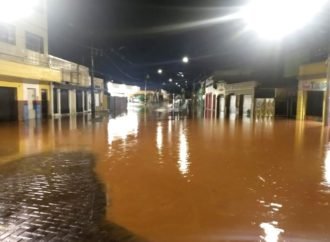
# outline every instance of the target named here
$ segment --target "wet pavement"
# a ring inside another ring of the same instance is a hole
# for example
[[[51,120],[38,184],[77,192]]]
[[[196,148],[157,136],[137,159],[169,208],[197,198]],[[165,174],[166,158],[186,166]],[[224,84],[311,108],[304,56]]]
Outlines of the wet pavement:
[[[94,159],[89,153],[54,153],[37,155],[14,161],[2,166],[0,172],[0,241],[129,241],[143,241],[123,228],[112,223],[106,223],[104,219],[106,199],[102,186],[97,179],[93,171]]]
[[[317,122],[297,122],[293,120],[266,120],[234,119],[207,120],[182,117],[172,117],[166,114],[149,115],[130,112],[126,115],[113,118],[102,116],[93,124],[87,116],[66,118],[38,123],[18,124],[0,124],[0,135],[7,138],[0,141],[0,182],[5,185],[0,187],[0,241],[4,236],[16,242],[20,235],[26,239],[43,234],[46,241],[49,236],[70,241],[137,241],[137,234],[150,241],[206,242],[211,241],[330,241],[330,156],[328,144],[328,130]]]

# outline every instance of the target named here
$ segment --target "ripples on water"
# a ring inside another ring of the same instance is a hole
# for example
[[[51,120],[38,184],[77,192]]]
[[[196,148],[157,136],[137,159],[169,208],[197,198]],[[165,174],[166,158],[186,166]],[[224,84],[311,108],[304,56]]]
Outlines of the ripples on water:
[[[39,123],[33,122],[26,124],[1,124],[0,131],[3,138],[0,142],[1,162],[7,162],[15,157],[48,151],[65,150],[90,150],[98,157],[96,172],[104,185],[108,200],[107,219],[115,222],[153,241],[221,241],[225,240],[242,241],[258,241],[275,242],[283,239],[299,241],[330,241],[330,156],[328,144],[328,131],[318,122],[298,122],[291,120],[243,120],[235,119],[205,120],[163,115],[149,115],[141,113],[130,112],[126,115],[113,118],[103,117],[93,124],[87,116],[67,118]]]

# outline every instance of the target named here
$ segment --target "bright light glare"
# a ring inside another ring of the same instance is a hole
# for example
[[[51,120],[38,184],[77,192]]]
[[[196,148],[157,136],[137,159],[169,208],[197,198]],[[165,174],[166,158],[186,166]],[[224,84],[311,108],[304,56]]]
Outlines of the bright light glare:
[[[108,123],[108,145],[112,145],[113,142],[117,140],[121,140],[125,141],[129,135],[136,136],[138,133],[138,114],[134,112],[129,112],[126,116],[118,117],[114,119],[110,119]]]
[[[162,69],[158,69],[158,74],[162,74],[163,72],[163,70]]]
[[[183,56],[182,62],[185,63],[189,63],[189,58],[185,56],[184,58]]]
[[[35,8],[38,4],[40,0],[0,0],[0,21],[5,22],[11,22],[30,16],[33,12]]]
[[[113,96],[122,97],[126,97],[140,91],[140,87],[136,86],[127,85],[123,84],[117,84],[109,82],[108,81],[107,86],[108,92]]]
[[[302,28],[312,20],[315,15],[317,15],[324,6],[328,0],[250,0],[252,1],[243,8],[240,14],[243,19],[247,22],[248,28],[255,31],[263,38],[272,40],[280,39]]]
[[[262,237],[265,242],[278,242],[280,234],[284,232],[284,230],[277,228],[271,223],[263,223],[259,226],[264,230],[265,236]]]

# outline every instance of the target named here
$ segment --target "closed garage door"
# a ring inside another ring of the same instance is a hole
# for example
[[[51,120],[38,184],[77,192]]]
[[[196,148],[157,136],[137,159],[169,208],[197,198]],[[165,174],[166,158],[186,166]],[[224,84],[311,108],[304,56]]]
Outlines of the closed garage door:
[[[69,104],[69,91],[64,89],[62,89],[61,92],[61,113],[64,114],[68,114],[70,113]]]
[[[76,108],[77,112],[83,112],[83,98],[82,91],[77,90],[76,93]]]
[[[0,87],[0,121],[16,121],[17,119],[17,110],[16,93],[16,89],[14,88],[8,88]]]

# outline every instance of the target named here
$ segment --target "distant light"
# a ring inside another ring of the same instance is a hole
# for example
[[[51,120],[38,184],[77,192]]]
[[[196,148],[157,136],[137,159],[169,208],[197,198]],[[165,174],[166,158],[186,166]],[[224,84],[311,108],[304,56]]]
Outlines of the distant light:
[[[33,14],[34,9],[36,8],[38,4],[41,4],[39,0],[1,0],[0,3],[0,21],[5,22],[12,22],[29,16]]]
[[[240,16],[246,21],[248,29],[253,30],[259,34],[263,38],[273,40],[280,39],[302,28],[312,20],[322,9],[328,0],[252,0],[240,11]]]
[[[186,55],[184,58],[183,56],[182,62],[185,63],[189,63],[189,59]]]
[[[169,82],[172,83],[173,81],[172,77],[171,79],[170,77]]]
[[[157,73],[158,71],[158,74],[162,74],[163,72],[163,70],[162,69],[158,69]]]

